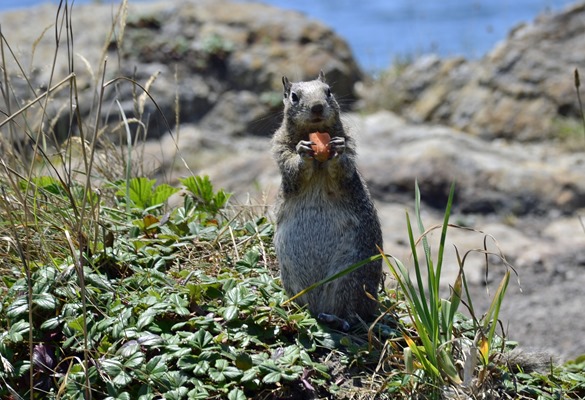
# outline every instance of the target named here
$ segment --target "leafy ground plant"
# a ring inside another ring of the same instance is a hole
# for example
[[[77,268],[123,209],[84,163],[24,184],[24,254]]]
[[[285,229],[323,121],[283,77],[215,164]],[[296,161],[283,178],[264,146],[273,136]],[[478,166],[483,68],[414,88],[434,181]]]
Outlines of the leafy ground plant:
[[[248,219],[224,207],[210,212],[227,194],[214,190],[206,178],[198,178],[199,184],[211,194],[204,203],[199,195],[187,190],[182,203],[170,211],[146,200],[144,209],[133,204],[130,214],[126,214],[124,183],[115,191],[109,207],[100,207],[104,241],[87,247],[82,251],[84,284],[80,286],[78,252],[55,254],[46,259],[36,256],[27,275],[18,253],[27,251],[24,240],[10,248],[5,262],[4,291],[0,312],[3,332],[0,336],[1,383],[0,396],[16,398],[108,398],[112,399],[261,398],[427,398],[447,393],[446,385],[457,381],[439,360],[433,370],[423,358],[427,354],[407,291],[386,290],[380,298],[385,313],[368,329],[356,329],[347,335],[326,329],[304,310],[284,305],[286,298],[274,271],[271,244],[273,226],[263,217]],[[554,398],[559,394],[583,393],[582,363],[576,362],[562,370],[557,367],[539,373],[514,372],[496,364],[492,351],[488,359],[489,373],[484,373],[503,398]],[[461,381],[465,382],[465,372],[459,361],[463,342],[468,343],[484,326],[455,312],[450,323],[451,335],[443,334],[453,344],[448,354]],[[36,191],[37,196],[68,196],[55,188],[56,182],[46,178]],[[142,178],[131,178],[129,185],[144,187]],[[159,195],[152,186],[140,198]],[[432,349],[438,353],[447,347],[438,345]],[[487,367],[481,365],[473,371],[480,373]],[[61,231],[63,243],[69,245],[67,237]],[[480,344],[474,355],[480,359]],[[439,300],[441,308],[448,300]],[[438,318],[445,318],[440,308]],[[415,360],[409,361],[409,350]],[[52,240],[59,240],[57,231]]]
[[[4,333],[0,338],[2,396],[45,398],[161,398],[206,398],[211,397],[244,398],[251,392],[285,398],[302,389],[283,385],[287,382],[301,382],[316,392],[330,377],[329,370],[315,359],[315,354],[333,346],[333,339],[306,312],[286,310],[279,306],[285,295],[267,267],[271,256],[260,249],[271,239],[272,227],[263,217],[252,221],[230,219],[209,211],[226,197],[221,191],[214,192],[207,179],[201,178],[199,187],[214,193],[204,203],[190,192],[184,197],[184,205],[163,216],[153,204],[145,209],[133,207],[133,220],[118,226],[112,242],[84,252],[84,289],[80,288],[75,258],[69,256],[34,265],[29,276],[23,276],[16,258],[4,280],[7,288],[1,308]],[[120,224],[117,209],[104,207],[102,221]],[[129,183],[135,187],[145,180],[136,178]],[[241,258],[234,258],[236,245]],[[84,353],[88,354],[89,363],[84,363]],[[32,357],[27,355],[32,342]],[[85,313],[81,299],[86,298]]]
[[[3,257],[0,316],[0,398],[24,398],[221,398],[242,399],[254,394],[267,398],[298,398],[298,394],[328,392],[331,372],[326,359],[334,356],[332,335],[322,329],[306,311],[279,306],[284,295],[271,268],[270,240],[273,228],[266,218],[226,208],[229,195],[221,190],[214,190],[208,178],[194,175],[181,180],[181,189],[133,173],[142,166],[133,149],[147,124],[139,111],[135,118],[127,118],[120,106],[119,119],[101,120],[103,90],[115,82],[95,79],[95,103],[86,108],[96,110],[95,115],[83,116],[79,111],[74,52],[68,52],[70,73],[56,85],[49,84],[46,92],[27,103],[13,95],[15,80],[28,74],[11,52],[2,52],[4,117],[0,126],[11,133],[1,137],[3,152],[0,173],[0,233]],[[62,1],[55,21],[56,50],[74,47],[70,6]],[[48,100],[71,112],[64,139],[47,105]],[[133,97],[136,110],[143,110],[150,81],[142,85],[127,78],[119,78],[146,94]],[[121,5],[111,31],[124,27],[125,3]],[[70,97],[56,97],[56,87],[70,87]],[[102,134],[120,131],[121,143],[110,142],[113,137]],[[105,76],[105,59],[101,68],[96,77]],[[9,48],[7,41],[1,36],[2,49]],[[62,37],[66,37],[67,46],[59,46]],[[167,205],[174,195],[176,206]],[[19,73],[11,74],[14,63]]]

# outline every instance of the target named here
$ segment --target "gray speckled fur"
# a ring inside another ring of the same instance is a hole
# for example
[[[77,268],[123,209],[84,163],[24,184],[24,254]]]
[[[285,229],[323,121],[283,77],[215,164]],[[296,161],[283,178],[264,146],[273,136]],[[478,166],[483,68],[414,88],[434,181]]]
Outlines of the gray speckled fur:
[[[273,155],[278,164],[282,177],[282,181],[276,213],[276,231],[274,242],[284,287],[289,295],[293,295],[310,285],[342,270],[348,266],[378,253],[376,245],[382,247],[382,238],[380,225],[375,208],[364,182],[356,168],[356,144],[341,121],[339,106],[321,74],[318,79],[306,82],[291,83],[284,77],[284,118],[281,126],[274,135],[272,142]],[[382,267],[381,261],[371,263],[345,276],[312,291],[297,300],[299,304],[307,304],[312,314],[329,313],[352,322],[357,314],[364,319],[370,319],[376,308],[376,302],[367,297],[366,291],[376,298],[382,278]],[[308,140],[309,132],[328,132],[333,140],[338,137],[346,142],[332,158],[322,163],[313,158],[305,143],[304,149],[299,142]]]

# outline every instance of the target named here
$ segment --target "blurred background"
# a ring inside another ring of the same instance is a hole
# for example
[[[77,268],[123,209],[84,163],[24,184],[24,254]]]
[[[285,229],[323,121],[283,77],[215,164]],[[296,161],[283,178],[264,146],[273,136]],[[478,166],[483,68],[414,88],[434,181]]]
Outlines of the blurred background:
[[[572,0],[425,0],[421,1],[401,0],[369,0],[357,3],[353,0],[265,0],[264,3],[287,9],[297,10],[328,25],[348,42],[357,60],[364,72],[375,73],[387,68],[395,61],[409,61],[423,54],[434,53],[442,57],[451,56],[462,56],[469,59],[480,58],[498,42],[504,39],[512,28],[521,23],[529,22],[542,13],[559,10],[572,3]],[[1,0],[0,12],[48,3],[58,4],[58,0]],[[95,3],[120,3],[114,0],[77,0],[74,4]]]

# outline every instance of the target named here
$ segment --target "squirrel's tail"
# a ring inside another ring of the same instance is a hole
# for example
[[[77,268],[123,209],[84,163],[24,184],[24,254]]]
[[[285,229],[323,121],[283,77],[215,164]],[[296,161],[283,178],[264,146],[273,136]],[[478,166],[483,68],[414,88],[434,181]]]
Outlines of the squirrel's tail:
[[[516,372],[522,371],[525,372],[545,372],[556,362],[552,354],[542,351],[527,351],[519,349],[516,349],[500,354],[496,362],[507,365],[510,370]]]

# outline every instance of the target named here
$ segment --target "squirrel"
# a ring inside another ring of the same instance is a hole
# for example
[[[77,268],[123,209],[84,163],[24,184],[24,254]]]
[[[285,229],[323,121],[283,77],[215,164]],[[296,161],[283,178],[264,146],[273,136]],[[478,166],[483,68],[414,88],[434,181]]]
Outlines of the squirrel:
[[[356,167],[356,143],[341,119],[339,106],[322,71],[316,80],[291,83],[285,75],[282,79],[284,90],[284,115],[282,123],[272,138],[272,152],[282,177],[276,208],[275,250],[281,273],[281,279],[286,292],[292,296],[316,282],[329,277],[360,261],[377,254],[383,243],[380,222],[373,202],[364,181]],[[320,320],[331,324],[338,323],[343,331],[359,319],[370,320],[376,311],[378,290],[382,280],[382,261],[377,259],[348,274],[308,292],[296,300],[299,305],[307,305],[310,312]],[[319,161],[312,146],[316,144],[308,138],[313,131],[330,133],[329,153],[324,161]]]

